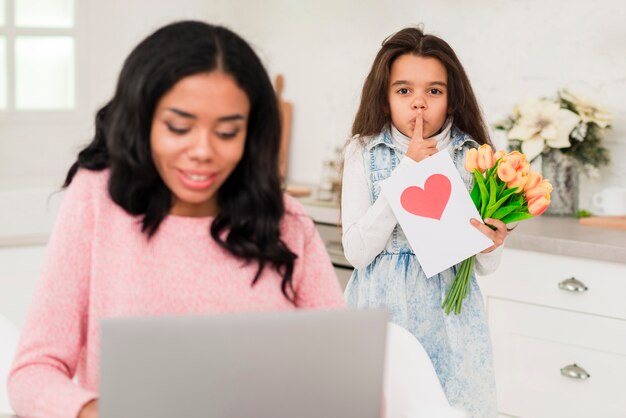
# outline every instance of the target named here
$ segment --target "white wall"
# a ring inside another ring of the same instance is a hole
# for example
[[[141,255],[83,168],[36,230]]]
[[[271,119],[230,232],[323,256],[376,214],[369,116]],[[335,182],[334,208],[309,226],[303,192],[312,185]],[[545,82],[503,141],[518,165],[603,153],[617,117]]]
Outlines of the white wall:
[[[583,84],[595,93],[598,99],[616,113],[613,128],[606,137],[606,145],[611,152],[612,164],[601,171],[600,179],[592,180],[583,178],[580,203],[582,208],[590,208],[591,195],[608,184],[626,186],[626,167],[622,162],[626,157],[626,37],[626,3],[610,0],[571,2],[564,0],[491,0],[463,1],[445,0],[424,4],[422,17],[427,26],[449,42],[462,60],[481,102],[488,120],[492,122],[509,111],[523,95],[542,96],[553,95],[559,88],[568,84]]]
[[[71,123],[15,124],[8,120],[0,128],[0,189],[58,184],[79,146],[91,136],[93,112],[110,97],[123,60],[133,46],[156,27],[176,19],[193,17],[227,25],[241,34],[255,46],[273,76],[279,72],[285,75],[285,98],[293,102],[294,112],[289,178],[293,182],[315,183],[320,176],[321,162],[335,144],[344,142],[349,133],[364,77],[383,38],[404,26],[424,22],[426,30],[444,36],[458,53],[471,77],[488,119],[492,121],[505,113],[525,94],[550,95],[559,87],[571,82],[587,82],[600,99],[614,110],[617,117],[607,142],[617,162],[626,156],[626,107],[620,99],[626,94],[626,30],[622,23],[626,18],[626,3],[609,0],[599,0],[593,7],[587,2],[524,0],[483,0],[473,1],[441,0],[436,2],[357,0],[338,2],[331,0],[305,1],[270,0],[265,1],[145,0],[113,0],[109,1],[81,0],[84,26],[80,41],[84,49],[86,68],[81,115]],[[614,163],[603,175],[602,183],[617,183],[624,170]],[[595,189],[600,183],[593,183],[588,186]]]
[[[581,205],[589,208],[590,196],[606,184],[625,184],[626,168],[618,163],[626,157],[626,106],[623,99],[626,91],[626,3],[609,0],[600,0],[592,7],[589,2],[570,2],[566,0],[489,0],[467,1],[452,0],[426,1],[344,1],[294,2],[270,0],[260,5],[253,4],[244,18],[230,25],[256,44],[271,73],[281,72],[286,76],[285,97],[294,103],[294,121],[288,178],[295,182],[313,183],[319,179],[322,159],[328,156],[332,147],[348,138],[363,82],[382,39],[405,26],[424,23],[425,29],[446,39],[456,51],[470,76],[488,121],[494,122],[508,112],[523,95],[553,95],[558,88],[570,83],[585,83],[616,115],[613,131],[609,132],[606,143],[612,153],[613,164],[602,172],[598,181],[583,181]]]
[[[626,159],[626,27],[626,2],[599,0],[593,3],[564,0],[441,0],[437,1],[393,0],[316,0],[268,0],[264,1],[204,0],[79,0],[79,61],[84,63],[79,96],[80,110],[68,120],[47,117],[44,124],[35,118],[25,121],[0,117],[0,207],[9,207],[11,215],[0,211],[0,247],[4,233],[13,236],[21,231],[32,235],[34,224],[45,236],[50,224],[21,209],[28,201],[15,198],[16,194],[40,190],[41,212],[46,196],[60,184],[79,147],[91,137],[93,114],[111,95],[124,58],[139,40],[161,25],[182,18],[196,18],[227,25],[252,43],[265,62],[272,77],[281,72],[285,77],[284,97],[293,103],[294,115],[288,177],[292,183],[316,183],[320,177],[322,161],[336,144],[341,144],[348,136],[363,82],[382,39],[405,26],[424,22],[426,31],[440,35],[450,43],[464,63],[489,121],[493,121],[508,112],[523,95],[550,95],[569,82],[586,82],[601,100],[615,112],[614,128],[606,139],[614,161],[597,180],[583,182],[581,205],[589,208],[589,196],[607,184],[625,185],[626,167],[620,162]],[[30,265],[23,268],[31,273],[19,280],[34,280],[36,268]],[[12,288],[0,279],[0,293]],[[50,208],[42,216],[51,216]]]

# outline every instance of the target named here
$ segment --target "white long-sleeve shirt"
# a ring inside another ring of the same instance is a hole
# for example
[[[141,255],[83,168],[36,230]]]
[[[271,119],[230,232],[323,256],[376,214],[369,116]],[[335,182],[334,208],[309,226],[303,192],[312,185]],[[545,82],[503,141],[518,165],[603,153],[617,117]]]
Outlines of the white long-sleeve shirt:
[[[346,146],[342,187],[342,242],[346,259],[356,268],[361,269],[369,265],[372,261],[385,247],[397,222],[389,203],[382,193],[372,205],[371,198],[368,167],[364,158],[363,148],[365,144],[355,138]],[[476,272],[481,275],[489,274],[495,271],[499,264],[503,247],[501,246],[489,253],[477,253],[475,268]],[[442,131],[431,139],[437,139],[437,149],[453,152],[450,136],[451,125],[450,120]],[[406,152],[410,139],[392,126],[391,135],[395,146]],[[405,168],[417,163],[409,157],[404,156],[390,177],[401,176]]]

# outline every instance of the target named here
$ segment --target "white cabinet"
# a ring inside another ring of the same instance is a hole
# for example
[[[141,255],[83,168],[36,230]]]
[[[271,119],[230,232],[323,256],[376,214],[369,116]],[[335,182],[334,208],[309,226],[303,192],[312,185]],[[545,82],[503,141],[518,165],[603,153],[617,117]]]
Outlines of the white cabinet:
[[[52,187],[44,187],[35,189],[13,190],[0,190],[0,314],[4,315],[16,326],[21,330],[37,283],[44,258],[47,240],[55,220],[63,193]]]
[[[494,351],[499,412],[508,416],[528,418],[553,418],[626,417],[626,282],[626,264],[603,262],[586,259],[544,254],[507,248],[504,252],[501,267],[492,275],[479,278],[486,305]]]
[[[39,279],[40,271],[44,260],[46,248],[44,245],[32,245],[34,246],[0,247],[0,313],[9,319],[18,329],[22,328]]]
[[[353,272],[353,268],[345,258],[341,238],[341,229],[338,225],[326,224],[316,221],[316,227],[325,245],[342,289],[344,290]]]

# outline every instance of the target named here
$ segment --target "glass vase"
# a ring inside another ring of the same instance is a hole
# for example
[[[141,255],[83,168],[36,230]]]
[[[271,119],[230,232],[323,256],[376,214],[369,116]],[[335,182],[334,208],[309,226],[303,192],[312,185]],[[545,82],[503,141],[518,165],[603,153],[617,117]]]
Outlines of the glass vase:
[[[559,149],[550,149],[542,154],[542,176],[551,182],[553,188],[550,205],[545,214],[560,216],[570,216],[575,215],[578,211],[579,189],[579,166],[573,158],[564,154]]]

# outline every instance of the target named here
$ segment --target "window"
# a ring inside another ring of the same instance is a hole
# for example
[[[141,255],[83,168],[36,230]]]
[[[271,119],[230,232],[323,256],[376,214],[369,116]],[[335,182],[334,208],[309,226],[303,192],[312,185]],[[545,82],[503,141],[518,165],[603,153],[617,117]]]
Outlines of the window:
[[[6,7],[5,0],[0,0],[0,27],[3,27],[5,24],[5,13]]]
[[[20,112],[37,111],[68,111],[76,108],[76,32],[74,0],[0,0],[0,111],[16,111]]]
[[[0,111],[7,108],[7,66],[6,64],[7,60],[6,42],[6,38],[0,35]],[[0,19],[4,16],[0,15]]]

